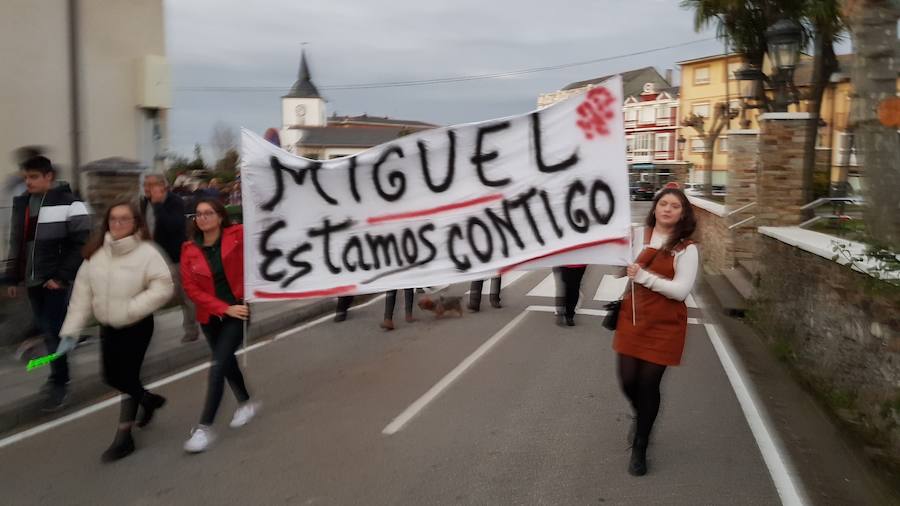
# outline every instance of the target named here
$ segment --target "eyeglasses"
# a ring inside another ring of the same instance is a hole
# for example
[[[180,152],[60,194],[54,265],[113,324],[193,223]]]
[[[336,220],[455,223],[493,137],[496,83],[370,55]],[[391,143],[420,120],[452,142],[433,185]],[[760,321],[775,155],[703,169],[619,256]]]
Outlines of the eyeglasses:
[[[197,219],[201,218],[206,219],[210,219],[215,216],[217,216],[217,212],[201,212],[195,214],[195,218]]]
[[[132,223],[134,220],[134,218],[110,218],[108,222],[112,225],[123,225]]]

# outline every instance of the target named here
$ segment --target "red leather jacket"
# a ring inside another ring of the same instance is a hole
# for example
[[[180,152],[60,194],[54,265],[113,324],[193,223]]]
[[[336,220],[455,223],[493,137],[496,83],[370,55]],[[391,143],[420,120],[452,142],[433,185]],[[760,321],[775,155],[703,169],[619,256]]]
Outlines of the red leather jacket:
[[[202,324],[208,323],[211,316],[222,317],[230,305],[216,297],[213,276],[208,262],[201,248],[194,241],[190,240],[182,244],[180,268],[181,277],[185,294],[196,304],[196,320]],[[243,258],[243,225],[233,225],[222,230],[221,243],[222,263],[228,283],[234,296],[239,300],[244,299]]]

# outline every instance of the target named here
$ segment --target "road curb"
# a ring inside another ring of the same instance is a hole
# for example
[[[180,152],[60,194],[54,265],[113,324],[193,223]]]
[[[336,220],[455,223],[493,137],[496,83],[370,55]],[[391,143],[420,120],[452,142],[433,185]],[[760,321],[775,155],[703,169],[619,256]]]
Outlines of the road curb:
[[[40,408],[44,398],[39,391],[6,405],[0,406],[0,437],[32,425],[51,420],[75,411],[89,404],[118,394],[103,382],[100,369],[86,375],[82,374],[70,383],[69,401],[64,409],[51,413],[44,413]],[[203,339],[194,343],[186,344],[146,358],[142,368],[142,378],[146,385],[160,378],[201,363],[209,358],[209,351]],[[272,334],[314,319],[335,310],[336,299],[323,299],[304,307],[269,316],[252,322],[249,328],[247,342],[252,343],[261,341]],[[357,296],[354,305],[366,302],[378,294]]]

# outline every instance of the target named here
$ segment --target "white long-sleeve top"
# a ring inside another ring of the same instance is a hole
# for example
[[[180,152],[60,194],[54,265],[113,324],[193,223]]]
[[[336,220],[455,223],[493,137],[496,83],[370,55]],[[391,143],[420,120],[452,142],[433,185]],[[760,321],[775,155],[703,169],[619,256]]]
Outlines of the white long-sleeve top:
[[[634,282],[642,285],[673,300],[684,301],[690,293],[695,282],[699,268],[699,251],[695,245],[691,244],[682,250],[675,252],[674,266],[675,274],[673,279],[665,278],[642,267],[634,277]],[[649,247],[659,249],[664,245],[668,236],[654,232],[651,237]],[[637,250],[636,255],[644,248],[642,241],[633,241]],[[641,230],[639,237],[643,238],[643,231]],[[659,255],[670,254],[661,251]]]

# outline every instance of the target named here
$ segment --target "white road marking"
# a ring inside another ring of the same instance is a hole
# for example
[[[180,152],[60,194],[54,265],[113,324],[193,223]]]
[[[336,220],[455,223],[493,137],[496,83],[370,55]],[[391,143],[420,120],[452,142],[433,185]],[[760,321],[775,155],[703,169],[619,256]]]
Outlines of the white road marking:
[[[606,274],[602,278],[593,300],[602,301],[609,301],[618,300],[622,295],[626,288],[628,280],[628,276],[616,277],[612,275]]]
[[[89,415],[106,408],[120,403],[122,396],[118,395],[111,398],[101,401],[59,418],[9,436],[0,440],[0,449],[45,432],[62,425]],[[274,338],[259,342],[237,351],[235,355],[241,355],[268,345],[275,341],[312,327],[333,318],[333,315],[327,315],[276,335]],[[210,362],[206,362],[175,374],[160,379],[146,386],[147,389],[155,389],[182,379],[205,370],[210,367]],[[380,300],[385,296],[381,295],[365,303],[350,308],[350,310],[362,309]]]
[[[608,313],[606,310],[590,309],[576,309],[576,314],[580,314],[592,316],[604,316]],[[542,312],[555,313],[556,309],[554,306],[531,305],[526,308],[526,311]],[[688,324],[701,324],[702,320],[695,318],[688,318]]]
[[[708,335],[731,384],[766,464],[782,503],[789,506],[800,506],[810,503],[805,493],[795,483],[796,472],[788,459],[781,443],[773,437],[767,417],[758,406],[757,396],[742,367],[734,358],[734,354],[727,343],[720,338],[715,325],[705,324]]]
[[[392,435],[403,429],[406,425],[435,399],[448,388],[483,356],[487,353],[517,326],[528,314],[527,310],[519,314],[479,347],[425,393],[407,408],[383,429],[382,433],[386,435]]]
[[[540,283],[527,293],[527,296],[534,297],[547,297],[552,298],[556,296],[556,285],[553,273],[544,278]]]

